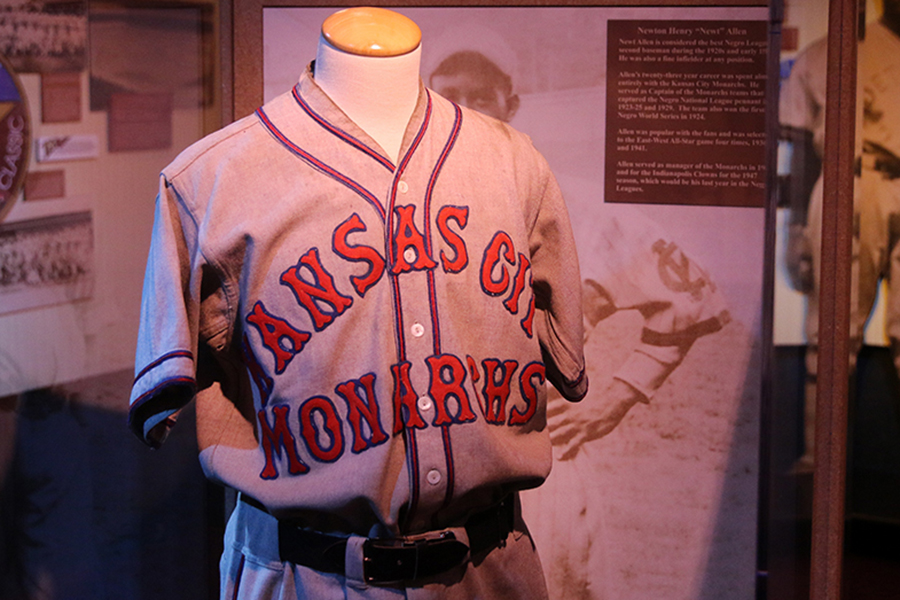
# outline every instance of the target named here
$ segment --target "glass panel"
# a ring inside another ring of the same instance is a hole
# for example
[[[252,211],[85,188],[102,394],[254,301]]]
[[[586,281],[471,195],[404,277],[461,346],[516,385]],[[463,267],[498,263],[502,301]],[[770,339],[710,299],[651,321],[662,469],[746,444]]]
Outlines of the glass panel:
[[[857,177],[854,202],[858,251],[857,324],[863,330],[861,342],[857,347],[855,380],[852,384],[848,432],[847,515],[844,573],[845,598],[863,599],[885,597],[896,592],[900,583],[900,555],[896,541],[900,535],[900,380],[897,373],[896,342],[898,335],[898,304],[887,283],[897,278],[893,269],[899,265],[897,243],[900,236],[900,67],[900,1],[886,0],[868,5],[861,21],[858,66]]]
[[[773,395],[769,414],[769,513],[765,562],[768,567],[768,598],[808,598],[809,591],[815,404],[818,274],[822,193],[822,160],[825,136],[825,105],[827,58],[828,0],[787,0],[784,4],[781,57],[781,83],[779,101],[778,193],[775,291]]]
[[[672,7],[584,7],[402,8],[422,29],[422,75],[435,92],[504,121],[528,135],[553,169],[569,208],[578,246],[589,334],[585,355],[592,391],[574,406],[557,397],[548,401],[549,425],[558,459],[546,484],[522,494],[523,514],[537,546],[553,598],[751,598],[754,592],[760,366],[759,351],[764,227],[764,54],[768,12],[766,8]],[[267,100],[289,91],[316,50],[320,23],[335,9],[267,7],[264,11],[265,87]],[[653,371],[652,362],[665,366],[645,389],[649,400],[618,411],[616,387]],[[651,362],[632,362],[636,350]]]
[[[843,597],[861,599],[886,597],[894,593],[900,581],[896,540],[900,529],[900,386],[895,363],[896,313],[888,285],[896,259],[895,245],[900,236],[897,179],[900,175],[900,114],[900,3],[891,0],[867,5],[860,19],[859,35],[856,147],[850,330],[850,380],[845,546],[843,573]],[[782,137],[779,167],[779,285],[776,290],[776,352],[775,397],[772,407],[772,526],[770,532],[770,599],[807,597],[814,410],[816,363],[815,359],[818,250],[821,243],[821,158],[823,149],[826,63],[826,3],[787,2],[782,59],[784,77],[780,105]]]
[[[65,2],[4,2],[0,12],[0,45],[27,103],[27,127],[12,122],[21,137],[30,135],[35,143],[28,162],[24,192],[0,224],[0,598],[206,598],[207,485],[199,467],[191,417],[160,452],[150,452],[126,427],[142,286],[160,170],[207,129],[205,122],[214,106],[212,72],[213,2],[166,3],[166,8],[133,8],[123,3]],[[0,107],[6,127],[9,104],[4,97]],[[16,145],[27,158],[31,143]]]

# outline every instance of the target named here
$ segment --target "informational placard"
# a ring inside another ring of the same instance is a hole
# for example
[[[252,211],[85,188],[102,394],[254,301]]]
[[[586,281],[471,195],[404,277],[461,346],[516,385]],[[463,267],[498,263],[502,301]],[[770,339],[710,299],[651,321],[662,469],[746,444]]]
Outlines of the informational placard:
[[[765,200],[765,108],[767,24],[759,21],[661,21],[609,20],[608,25],[608,72],[605,200],[611,202],[762,207]]]
[[[24,197],[25,201],[43,200],[63,198],[65,195],[65,171],[61,169],[56,170],[34,171],[28,173],[26,177],[24,188]]]
[[[166,149],[172,147],[173,135],[173,93],[115,93],[110,96],[108,115],[108,148],[110,152],[153,150]]]
[[[41,119],[43,123],[56,123],[77,122],[81,120],[81,72],[53,72],[41,74]]]
[[[95,133],[84,134],[45,136],[38,137],[35,141],[36,159],[40,163],[98,158],[99,154],[99,138]]]

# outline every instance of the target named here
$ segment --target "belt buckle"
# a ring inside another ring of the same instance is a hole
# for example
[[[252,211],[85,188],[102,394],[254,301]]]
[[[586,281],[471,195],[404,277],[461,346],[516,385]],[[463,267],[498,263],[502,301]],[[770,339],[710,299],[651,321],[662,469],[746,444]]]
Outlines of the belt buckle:
[[[457,539],[453,531],[445,530],[415,536],[383,539],[379,538],[368,539],[363,545],[363,578],[366,583],[385,586],[397,585],[440,574],[462,563],[469,551],[468,546]]]

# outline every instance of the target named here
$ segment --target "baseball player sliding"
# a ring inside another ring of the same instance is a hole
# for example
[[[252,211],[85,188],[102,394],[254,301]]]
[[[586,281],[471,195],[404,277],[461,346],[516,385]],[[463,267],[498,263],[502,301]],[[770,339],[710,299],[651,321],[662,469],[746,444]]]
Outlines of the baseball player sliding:
[[[536,551],[520,514],[517,491],[539,485],[550,470],[551,446],[546,423],[546,382],[570,401],[585,396],[581,283],[572,232],[556,180],[528,139],[500,121],[463,108],[426,89],[419,80],[419,33],[415,23],[384,9],[350,9],[326,20],[316,59],[293,89],[188,149],[162,172],[145,287],[130,416],[132,430],[150,445],[161,444],[184,404],[196,399],[201,462],[209,478],[239,490],[241,498],[228,524],[221,566],[222,598],[547,598],[547,593]]]

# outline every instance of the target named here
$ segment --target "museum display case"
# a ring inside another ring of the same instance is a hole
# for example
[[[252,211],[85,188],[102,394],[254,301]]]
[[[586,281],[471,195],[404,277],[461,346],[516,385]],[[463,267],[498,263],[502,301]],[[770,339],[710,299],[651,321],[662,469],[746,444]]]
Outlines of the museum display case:
[[[462,124],[477,110],[526,134],[552,171],[568,206],[581,272],[588,396],[577,405],[549,392],[546,417],[555,461],[545,485],[522,492],[522,511],[539,551],[551,598],[644,599],[669,598],[872,599],[898,583],[895,535],[900,521],[900,387],[893,361],[890,281],[894,241],[891,182],[900,175],[900,160],[893,152],[893,0],[863,4],[846,0],[628,2],[409,2],[389,5],[420,27],[423,86],[462,107]],[[265,120],[272,102],[291,102],[352,151],[381,156],[379,145],[348,121],[314,112],[296,84],[316,55],[322,22],[347,3],[288,0],[49,0],[14,3],[0,9],[5,160],[0,166],[0,485],[0,599],[29,596],[139,598],[217,598],[223,532],[238,495],[206,479],[198,455],[210,446],[191,402],[161,449],[150,451],[128,429],[130,388],[148,366],[135,365],[141,298],[161,171],[191,145],[234,121],[263,122],[301,167],[356,181]],[[481,290],[527,327],[527,310],[517,305],[531,271],[516,253],[474,246],[462,198],[447,211],[395,213],[434,247],[434,278],[479,271]],[[278,428],[277,406],[262,404],[246,419],[259,435],[268,478],[292,457],[313,467],[357,456],[365,444],[345,394],[333,389],[311,393],[308,424],[295,419]],[[322,268],[389,264],[388,250],[354,241],[378,220],[363,205],[332,246],[318,249]],[[468,357],[463,378],[476,422],[513,423],[521,407],[492,404],[498,373],[485,357]],[[258,349],[252,385],[278,380],[299,348],[279,341],[275,349],[249,313],[241,317],[245,347]],[[610,421],[601,408],[622,384],[641,398]],[[361,304],[364,295],[348,277],[333,280],[337,290]],[[295,314],[298,329],[321,332],[311,309]],[[320,276],[297,263],[295,277],[315,288]],[[455,423],[446,429],[461,437],[469,424]]]

